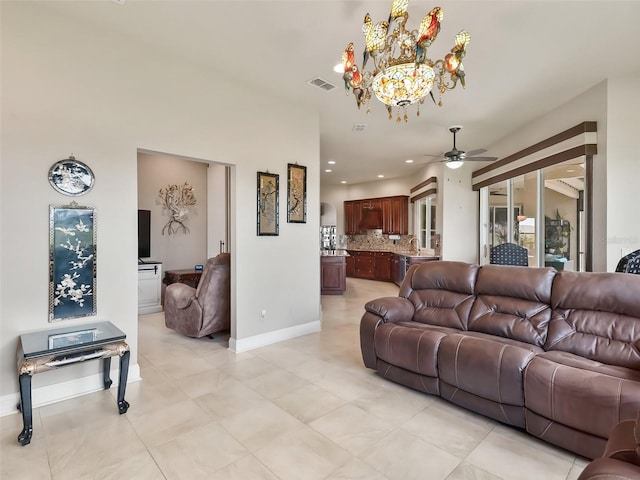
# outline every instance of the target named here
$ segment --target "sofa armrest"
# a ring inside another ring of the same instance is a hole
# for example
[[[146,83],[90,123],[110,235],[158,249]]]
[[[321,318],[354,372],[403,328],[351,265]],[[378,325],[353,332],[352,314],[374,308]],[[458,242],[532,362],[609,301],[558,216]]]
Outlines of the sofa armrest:
[[[623,461],[610,458],[599,458],[592,461],[581,473],[577,480],[628,480],[640,477],[640,467]]]
[[[175,283],[168,286],[165,292],[165,302],[169,301],[172,302],[176,309],[181,310],[188,308],[195,299],[196,289],[193,288],[185,284],[179,283]]]
[[[619,423],[613,428],[606,445],[603,457],[611,458],[633,464],[640,467],[640,456],[638,455],[639,441],[636,437],[636,420],[626,420]]]
[[[367,302],[365,305],[365,310],[381,318],[383,322],[387,323],[390,322],[394,323],[412,320],[415,312],[415,308],[412,302],[405,298],[401,297],[383,297]]]

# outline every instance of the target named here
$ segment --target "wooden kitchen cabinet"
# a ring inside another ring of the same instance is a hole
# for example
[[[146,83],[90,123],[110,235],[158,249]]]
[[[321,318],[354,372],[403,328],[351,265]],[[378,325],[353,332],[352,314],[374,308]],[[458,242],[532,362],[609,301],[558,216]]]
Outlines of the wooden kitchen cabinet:
[[[329,255],[325,256],[321,256],[321,295],[340,295],[344,293],[346,287],[345,272],[345,260],[347,257],[340,255]]]
[[[346,275],[349,277],[361,278],[382,281],[393,282],[400,286],[404,279],[408,268],[414,264],[437,260],[440,257],[418,257],[389,252],[375,251],[349,250],[347,260]],[[352,261],[352,268],[348,265]]]
[[[345,259],[346,267],[346,276],[349,277],[355,277],[355,257],[351,254]]]
[[[374,255],[375,260],[376,278],[374,279],[381,281],[391,281],[392,277],[392,260],[394,255],[389,252],[375,252]]]
[[[382,220],[382,234],[391,234],[408,235],[408,196],[393,196],[368,199],[345,201],[344,206],[345,233],[352,235],[366,233],[361,230],[360,226],[363,216],[363,212],[370,210],[377,210],[381,212]]]
[[[375,280],[376,278],[375,258],[373,252],[365,251],[360,251],[355,257],[355,277],[360,278]]]
[[[392,199],[389,197],[381,199],[381,204],[383,223],[383,233],[386,234],[392,233],[392,219],[391,221],[392,213]]]
[[[391,208],[389,231],[385,233],[393,234],[408,235],[408,197],[404,196],[397,196],[391,198],[390,210]]]
[[[362,203],[359,199],[355,201],[345,201],[344,204],[345,233],[350,235],[361,234],[360,225],[362,218]]]

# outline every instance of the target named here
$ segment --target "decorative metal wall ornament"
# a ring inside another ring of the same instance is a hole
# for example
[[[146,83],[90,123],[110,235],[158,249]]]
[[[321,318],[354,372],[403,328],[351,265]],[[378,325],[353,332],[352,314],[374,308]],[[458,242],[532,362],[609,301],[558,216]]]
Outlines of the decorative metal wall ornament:
[[[307,170],[306,166],[302,166],[295,164],[288,164],[287,205],[287,223],[306,223],[306,209],[307,205],[306,184],[306,174]]]
[[[189,208],[197,204],[194,189],[188,182],[181,185],[173,184],[159,190],[159,195],[163,210],[167,210],[170,218],[162,230],[162,236],[166,232],[170,235],[182,230],[184,234],[190,233],[185,223],[188,219],[189,212]]]
[[[257,172],[257,236],[277,236],[279,233],[279,175],[266,172]]]
[[[60,193],[71,196],[78,196],[83,195],[90,191],[93,187],[95,179],[92,170],[85,164],[75,159],[74,155],[70,155],[68,159],[61,160],[53,164],[50,169],[48,175],[49,181],[53,188]]]
[[[49,322],[62,319],[96,315],[96,213],[94,208],[79,206],[74,202],[67,206],[50,206],[49,302]]]

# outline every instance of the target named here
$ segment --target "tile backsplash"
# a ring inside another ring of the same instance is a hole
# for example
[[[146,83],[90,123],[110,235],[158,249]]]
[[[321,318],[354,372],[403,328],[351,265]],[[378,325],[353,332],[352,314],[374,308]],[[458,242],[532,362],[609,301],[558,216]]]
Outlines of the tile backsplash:
[[[393,240],[389,239],[389,235],[383,234],[381,230],[370,230],[364,235],[344,235],[345,248],[349,249],[360,250],[396,251],[401,252],[411,250],[416,248],[415,243],[409,244],[414,235],[400,235],[398,240]]]

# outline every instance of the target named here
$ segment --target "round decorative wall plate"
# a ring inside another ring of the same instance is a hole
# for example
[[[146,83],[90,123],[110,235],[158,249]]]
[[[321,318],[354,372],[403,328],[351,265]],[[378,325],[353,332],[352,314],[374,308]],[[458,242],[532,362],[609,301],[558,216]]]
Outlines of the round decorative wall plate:
[[[54,189],[63,194],[71,196],[79,196],[85,194],[90,191],[94,184],[94,175],[91,169],[85,164],[77,160],[72,156],[67,159],[61,160],[53,164],[49,171],[49,181]]]

